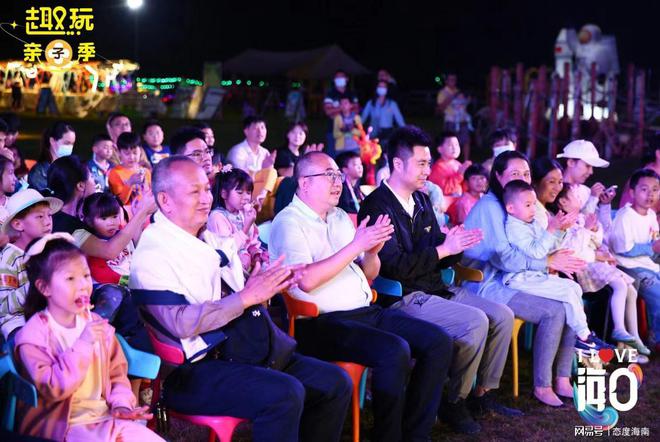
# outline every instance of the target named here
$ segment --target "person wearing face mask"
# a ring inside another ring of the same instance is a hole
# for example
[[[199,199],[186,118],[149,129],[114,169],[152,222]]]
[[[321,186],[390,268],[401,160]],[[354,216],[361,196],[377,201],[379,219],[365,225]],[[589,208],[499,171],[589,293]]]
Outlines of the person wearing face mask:
[[[328,91],[324,99],[324,111],[329,120],[326,136],[326,146],[325,151],[329,156],[334,156],[335,148],[335,141],[333,131],[335,117],[341,113],[340,102],[342,98],[348,98],[352,104],[352,112],[359,112],[359,106],[357,96],[348,89],[348,76],[344,71],[338,70],[335,74],[331,88]]]
[[[516,138],[514,133],[504,128],[497,129],[490,135],[488,145],[491,146],[493,152],[493,156],[485,161],[482,164],[488,173],[490,173],[494,160],[502,153],[508,151],[516,151]]]
[[[379,138],[381,145],[385,145],[391,133],[394,129],[394,121],[399,128],[405,126],[405,122],[397,103],[393,99],[389,97],[389,87],[387,82],[383,80],[378,82],[375,95],[372,99],[368,101],[361,115],[362,120],[366,125],[367,119],[373,130],[370,137],[375,138]]]
[[[71,155],[76,139],[76,135],[72,126],[65,122],[61,121],[57,121],[43,133],[41,143],[41,149],[37,164],[31,169],[28,175],[28,181],[29,187],[41,191],[47,187],[47,177],[48,171],[52,162],[59,158]]]

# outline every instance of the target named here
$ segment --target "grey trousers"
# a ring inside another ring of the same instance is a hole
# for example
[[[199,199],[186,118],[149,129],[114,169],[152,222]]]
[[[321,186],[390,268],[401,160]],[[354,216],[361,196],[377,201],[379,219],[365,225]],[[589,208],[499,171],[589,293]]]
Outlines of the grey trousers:
[[[465,399],[471,390],[476,375],[478,385],[488,389],[497,389],[506,362],[512,331],[514,315],[509,307],[474,295],[467,290],[456,287],[449,288],[454,294],[450,300],[420,292],[413,292],[389,308],[398,309],[416,318],[425,320],[439,326],[455,340],[454,356],[449,371],[448,401],[452,403],[460,399]]]

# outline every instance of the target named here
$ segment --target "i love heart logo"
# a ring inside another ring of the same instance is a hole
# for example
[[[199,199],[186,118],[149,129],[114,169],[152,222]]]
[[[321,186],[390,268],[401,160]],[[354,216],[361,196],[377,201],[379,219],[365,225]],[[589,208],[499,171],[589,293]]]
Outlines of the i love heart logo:
[[[600,349],[598,353],[599,357],[603,362],[608,363],[614,356],[614,352],[612,349],[606,348],[608,349]]]

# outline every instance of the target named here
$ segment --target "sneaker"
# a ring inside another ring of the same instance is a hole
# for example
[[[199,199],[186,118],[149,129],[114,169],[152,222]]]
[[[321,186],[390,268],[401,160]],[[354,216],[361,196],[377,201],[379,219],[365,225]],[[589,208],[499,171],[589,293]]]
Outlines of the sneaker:
[[[478,418],[485,415],[490,412],[493,412],[503,416],[510,416],[515,417],[524,415],[524,413],[517,409],[507,407],[495,400],[495,396],[493,391],[489,391],[480,397],[472,396],[468,399],[468,407],[474,416]]]
[[[584,352],[589,352],[593,350],[597,351],[603,349],[614,349],[615,347],[611,345],[604,342],[597,337],[592,331],[585,341],[580,339],[581,338],[576,338],[575,347],[576,350],[581,350]]]
[[[470,414],[466,406],[465,400],[460,399],[455,403],[444,402],[440,411],[440,419],[449,424],[453,431],[463,434],[475,434],[481,431],[481,427],[479,423],[476,422]]]

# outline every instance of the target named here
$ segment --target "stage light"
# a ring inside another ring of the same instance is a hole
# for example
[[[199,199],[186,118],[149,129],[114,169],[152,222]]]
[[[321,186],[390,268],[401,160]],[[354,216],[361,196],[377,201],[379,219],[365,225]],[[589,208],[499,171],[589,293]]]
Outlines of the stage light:
[[[143,0],[127,0],[126,3],[129,9],[134,10],[136,10],[142,7],[143,5]]]

